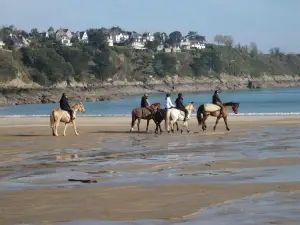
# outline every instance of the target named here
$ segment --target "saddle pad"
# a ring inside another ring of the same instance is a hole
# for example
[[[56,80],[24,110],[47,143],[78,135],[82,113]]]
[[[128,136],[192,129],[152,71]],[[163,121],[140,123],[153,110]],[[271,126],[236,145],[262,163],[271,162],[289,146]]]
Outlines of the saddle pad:
[[[221,107],[217,105],[213,104],[204,104],[204,107],[205,111],[210,112],[214,112],[218,110],[220,110]]]
[[[68,111],[63,110],[63,111],[67,117],[68,118],[70,119],[70,115]],[[74,117],[75,119],[75,116]]]

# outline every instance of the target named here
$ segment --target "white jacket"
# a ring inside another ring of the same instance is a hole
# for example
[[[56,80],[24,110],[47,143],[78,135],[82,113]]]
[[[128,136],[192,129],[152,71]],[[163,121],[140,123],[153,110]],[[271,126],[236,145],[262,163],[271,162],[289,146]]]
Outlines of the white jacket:
[[[169,109],[172,107],[176,107],[175,106],[172,102],[170,97],[167,97],[165,101],[166,101],[166,108]]]

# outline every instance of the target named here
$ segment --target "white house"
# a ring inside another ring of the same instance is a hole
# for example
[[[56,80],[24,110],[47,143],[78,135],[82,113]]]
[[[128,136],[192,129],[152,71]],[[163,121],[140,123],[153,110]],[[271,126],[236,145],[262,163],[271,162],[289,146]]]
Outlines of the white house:
[[[122,43],[128,40],[130,36],[129,35],[128,33],[122,32],[113,32],[111,33],[110,34],[111,38],[112,36],[113,43]]]
[[[56,40],[61,42],[62,45],[68,46],[72,46],[71,39],[73,36],[72,32],[68,29],[60,29],[56,32],[55,37],[56,35]]]
[[[185,38],[181,40],[179,44],[180,46],[180,48],[189,50],[191,46],[190,40],[186,38]]]
[[[114,44],[112,35],[108,35],[107,40],[108,46],[112,47]]]
[[[204,42],[196,41],[191,41],[190,48],[199,49],[205,49],[205,43]]]
[[[88,36],[86,31],[80,31],[82,32],[77,32],[76,34],[78,38],[81,43],[86,43],[87,45],[88,41]]]
[[[131,42],[131,47],[135,49],[142,49],[140,50],[147,49],[145,47],[145,43],[138,40],[135,40]]]

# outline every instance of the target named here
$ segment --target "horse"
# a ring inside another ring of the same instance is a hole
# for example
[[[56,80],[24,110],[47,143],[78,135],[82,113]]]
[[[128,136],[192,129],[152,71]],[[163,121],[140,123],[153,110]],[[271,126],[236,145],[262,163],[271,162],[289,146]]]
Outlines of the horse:
[[[70,121],[70,116],[68,112],[60,109],[55,109],[51,112],[50,117],[50,125],[52,129],[52,135],[55,136],[59,136],[57,131],[58,129],[58,128],[60,122],[66,123],[65,124],[63,135],[66,136],[66,132],[67,126],[69,123],[72,123],[74,128],[74,131],[77,136],[79,135],[77,131],[76,124],[75,120]],[[73,110],[74,120],[76,117],[76,112],[79,111],[82,113],[86,112],[85,111],[85,109],[82,103],[81,102],[77,104],[76,104],[70,108]]]
[[[221,117],[222,118],[223,117],[226,127],[227,131],[230,131],[227,122],[228,111],[231,110],[236,114],[238,114],[239,103],[233,102],[228,102],[223,104],[224,107],[223,111],[224,115],[221,114],[221,107],[217,105],[213,104],[204,104],[200,105],[197,111],[197,118],[199,127],[202,123],[202,130],[205,131],[207,127],[205,122],[209,115],[210,116],[217,117],[214,128],[213,128],[215,132],[216,128],[216,127]],[[203,114],[203,119],[202,117]]]
[[[165,125],[166,129],[170,134],[170,125],[172,133],[174,133],[174,123],[178,121],[183,121],[185,116],[184,112],[180,110],[175,108],[170,108],[172,109],[168,109],[166,114]],[[193,104],[195,103],[191,102],[185,107],[188,111],[188,112],[187,120],[189,120],[190,116],[191,116],[192,112],[196,112]],[[189,133],[188,125],[187,121],[185,121],[184,121],[182,125],[182,126],[185,126],[187,130],[187,133]],[[183,133],[183,127],[181,129],[181,133]]]
[[[161,134],[163,132],[160,125],[163,120],[165,120],[166,113],[167,109],[160,109],[158,110],[157,110],[154,116],[154,121],[156,125],[155,133],[159,133],[158,132],[159,129]],[[176,122],[177,127],[177,131],[179,131],[179,129],[178,122]]]
[[[148,132],[149,122],[151,119],[155,119],[154,118],[155,113],[151,113],[150,109],[149,109],[146,107],[140,107],[133,109],[131,115],[132,113],[132,119],[130,132],[134,131],[135,121],[138,120],[137,124],[138,130],[139,133],[140,131],[140,123],[141,119],[147,120],[147,123],[146,132]],[[160,109],[160,103],[154,103],[149,106],[152,110],[156,111]]]

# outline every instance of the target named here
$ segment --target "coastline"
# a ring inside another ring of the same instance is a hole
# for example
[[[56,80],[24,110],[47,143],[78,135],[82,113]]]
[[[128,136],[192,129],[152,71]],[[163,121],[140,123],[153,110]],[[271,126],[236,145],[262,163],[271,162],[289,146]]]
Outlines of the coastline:
[[[153,79],[146,82],[137,82],[117,81],[109,83],[93,84],[78,83],[74,82],[68,85],[64,82],[51,87],[37,87],[33,84],[27,85],[25,83],[11,82],[10,85],[2,85],[0,93],[0,106],[4,106],[24,104],[33,104],[56,103],[58,102],[61,96],[62,92],[67,92],[71,101],[72,100],[90,102],[110,100],[117,100],[122,99],[127,96],[131,96],[146,93],[179,92],[197,92],[212,91],[218,88],[222,90],[245,90],[261,88],[287,88],[298,87],[298,77],[285,75],[286,76],[264,76],[256,78],[246,77],[241,77],[226,75],[221,75],[220,78],[212,77],[203,77],[197,78],[173,76],[162,80],[157,80]]]

